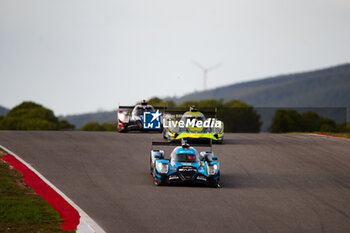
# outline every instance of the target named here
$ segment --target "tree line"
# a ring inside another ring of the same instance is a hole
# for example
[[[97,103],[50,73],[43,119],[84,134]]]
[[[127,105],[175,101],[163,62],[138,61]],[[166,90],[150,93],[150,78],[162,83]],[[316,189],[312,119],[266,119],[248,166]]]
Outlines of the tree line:
[[[273,133],[301,132],[350,132],[350,122],[347,123],[337,124],[332,120],[328,118],[323,117],[312,111],[307,111],[303,113],[299,113],[298,111],[290,109],[284,110],[286,109],[280,109],[276,111],[276,112],[272,121],[269,131]]]
[[[54,114],[52,110],[46,108],[39,104],[33,102],[27,101],[29,102],[24,102],[16,106],[9,111],[6,116],[0,116],[0,130],[71,130],[75,128],[75,126],[71,124],[65,119],[59,120]]]
[[[165,107],[169,110],[180,110],[184,112],[190,107],[194,105],[198,108],[198,110],[203,112],[216,110],[216,117],[224,122],[224,126],[225,132],[233,132],[252,133],[260,132],[261,123],[260,116],[256,111],[253,106],[247,104],[239,100],[234,100],[226,101],[214,99],[206,99],[198,101],[187,101],[177,104],[171,100],[163,100],[157,97],[152,97],[147,102],[151,105],[160,108]],[[53,111],[39,104],[32,102],[23,102],[9,111],[6,116],[0,116],[0,130],[72,130],[76,127],[64,119],[59,120],[54,114]],[[341,124],[336,124],[333,120],[323,117],[312,111],[301,113],[295,110],[290,110],[280,109],[276,111],[268,131],[275,133],[300,132],[350,132],[350,122]],[[117,131],[117,124],[113,122],[107,122],[100,124],[96,121],[86,123],[81,130],[86,131]],[[208,117],[214,117],[205,115]]]

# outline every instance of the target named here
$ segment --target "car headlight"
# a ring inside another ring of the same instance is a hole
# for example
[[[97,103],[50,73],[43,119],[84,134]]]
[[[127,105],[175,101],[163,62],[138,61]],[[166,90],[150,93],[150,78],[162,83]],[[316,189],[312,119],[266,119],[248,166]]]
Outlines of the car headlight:
[[[168,172],[168,164],[164,163],[157,163],[157,169],[159,173],[163,174],[167,174]]]
[[[217,134],[221,133],[221,132],[223,128],[223,124],[221,122],[220,127],[214,127],[214,130],[213,130],[215,134]]]
[[[207,167],[208,175],[215,175],[218,169],[218,165],[216,164],[212,165],[208,165]]]
[[[179,133],[179,127],[178,122],[177,122],[173,120],[168,120],[167,122],[166,120],[166,125],[164,125],[165,128],[169,128],[167,129],[172,133]]]

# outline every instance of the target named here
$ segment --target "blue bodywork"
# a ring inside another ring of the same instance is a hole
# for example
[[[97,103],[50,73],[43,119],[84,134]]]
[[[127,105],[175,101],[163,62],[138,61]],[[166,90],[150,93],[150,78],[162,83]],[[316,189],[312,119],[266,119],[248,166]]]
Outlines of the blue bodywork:
[[[204,152],[198,153],[196,149],[186,144],[186,145],[176,147],[171,154],[169,159],[164,159],[164,152],[161,150],[151,150],[150,159],[150,169],[155,181],[156,185],[162,185],[174,183],[200,183],[209,185],[219,187],[220,173],[220,166],[217,157],[213,156],[213,152]]]

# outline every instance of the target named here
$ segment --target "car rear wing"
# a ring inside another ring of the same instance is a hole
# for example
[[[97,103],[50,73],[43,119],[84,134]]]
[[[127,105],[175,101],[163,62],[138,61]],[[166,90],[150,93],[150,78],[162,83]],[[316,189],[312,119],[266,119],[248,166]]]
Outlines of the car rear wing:
[[[121,105],[117,108],[120,109],[132,109],[137,105],[131,106],[123,106]],[[154,109],[162,109],[166,110],[167,108],[168,107],[160,106],[153,106]]]
[[[187,141],[186,141],[182,139],[180,144],[180,141],[171,142],[161,141],[153,141],[152,139],[152,143],[151,150],[153,150],[153,146],[184,146],[186,145],[194,147],[210,147],[210,152],[212,152],[212,139],[210,139],[210,143],[209,144],[201,143],[195,143],[187,144]]]
[[[175,115],[179,114],[183,115],[184,113],[188,111],[189,110],[167,110],[163,113],[168,114],[175,114]],[[200,111],[199,109],[199,112],[205,115],[214,115],[216,119],[217,113],[217,108],[213,108],[215,109],[211,111]]]
[[[118,109],[132,109],[136,106],[119,106]]]

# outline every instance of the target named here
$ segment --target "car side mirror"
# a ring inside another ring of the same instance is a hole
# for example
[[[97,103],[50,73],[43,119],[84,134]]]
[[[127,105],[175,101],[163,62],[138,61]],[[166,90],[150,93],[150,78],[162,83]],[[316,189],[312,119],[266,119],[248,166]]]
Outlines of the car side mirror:
[[[212,159],[213,161],[217,161],[218,158],[215,156],[213,156]]]

